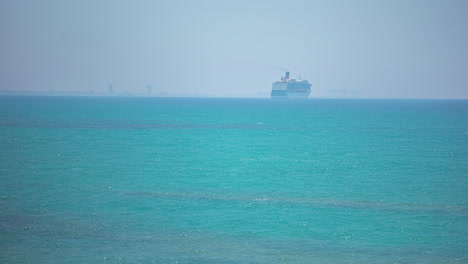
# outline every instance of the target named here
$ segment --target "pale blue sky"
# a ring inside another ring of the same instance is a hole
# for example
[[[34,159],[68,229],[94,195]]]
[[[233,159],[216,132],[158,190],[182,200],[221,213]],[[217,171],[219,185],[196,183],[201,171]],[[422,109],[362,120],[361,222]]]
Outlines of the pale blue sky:
[[[177,0],[153,1],[85,0],[43,0],[39,1],[1,0],[0,5],[0,90],[22,90],[107,91],[108,84],[113,84],[114,89],[145,93],[148,83],[157,92],[243,96],[269,92],[273,81],[278,80],[287,68],[293,77],[300,75],[313,84],[311,98],[332,95],[342,90],[357,92],[362,97],[419,98],[468,98],[468,0],[402,0],[382,1],[348,0],[324,1],[303,0],[280,1],[270,0],[201,1]]]

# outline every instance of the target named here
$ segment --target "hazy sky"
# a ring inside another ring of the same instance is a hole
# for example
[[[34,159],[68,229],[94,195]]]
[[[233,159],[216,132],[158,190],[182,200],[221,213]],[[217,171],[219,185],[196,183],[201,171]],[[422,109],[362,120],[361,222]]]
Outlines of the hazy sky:
[[[108,0],[30,0],[1,0],[0,7],[0,90],[20,90],[107,91],[108,84],[113,84],[115,90],[144,93],[150,84],[155,92],[213,94],[223,96],[255,95],[270,92],[272,82],[279,79],[287,68],[293,77],[300,75],[313,84],[311,97],[339,94],[342,90],[356,93],[361,97],[468,98],[468,0],[390,0],[386,1],[370,0],[302,0],[257,0],[208,1],[170,0],[130,1]]]

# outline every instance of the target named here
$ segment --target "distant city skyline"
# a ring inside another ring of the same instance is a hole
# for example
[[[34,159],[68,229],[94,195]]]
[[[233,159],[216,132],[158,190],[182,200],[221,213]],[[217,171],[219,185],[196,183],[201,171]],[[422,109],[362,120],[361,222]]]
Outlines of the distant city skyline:
[[[42,0],[5,0],[0,2],[0,94],[48,91],[68,93],[103,95],[108,93],[110,84],[116,94],[139,95],[174,95],[178,96],[201,95],[224,97],[265,97],[270,91],[272,83],[289,71],[292,77],[301,76],[312,84],[311,98],[415,98],[468,99],[468,76],[465,72],[468,67],[468,15],[468,1],[459,0],[357,1],[294,0],[290,1],[268,0],[248,1],[182,0],[130,1],[122,0],[80,1]]]

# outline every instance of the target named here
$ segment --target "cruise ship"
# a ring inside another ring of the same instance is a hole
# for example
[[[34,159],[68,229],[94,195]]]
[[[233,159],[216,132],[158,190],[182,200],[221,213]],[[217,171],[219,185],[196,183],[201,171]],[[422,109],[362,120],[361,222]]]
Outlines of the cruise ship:
[[[273,83],[272,87],[271,98],[274,99],[305,99],[309,96],[311,89],[310,90],[311,84],[309,84],[307,80],[304,80],[299,77],[298,79],[290,79],[290,73],[286,72],[284,77],[281,77],[281,80]]]

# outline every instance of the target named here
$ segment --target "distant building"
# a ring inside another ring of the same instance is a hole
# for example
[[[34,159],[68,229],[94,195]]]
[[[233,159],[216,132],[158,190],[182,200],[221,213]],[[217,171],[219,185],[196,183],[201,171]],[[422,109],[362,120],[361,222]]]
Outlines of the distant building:
[[[150,95],[152,94],[152,88],[149,84],[147,87],[147,94]]]
[[[113,88],[113,87],[114,86],[110,85],[109,84],[108,91],[109,94],[113,94],[114,93]]]

